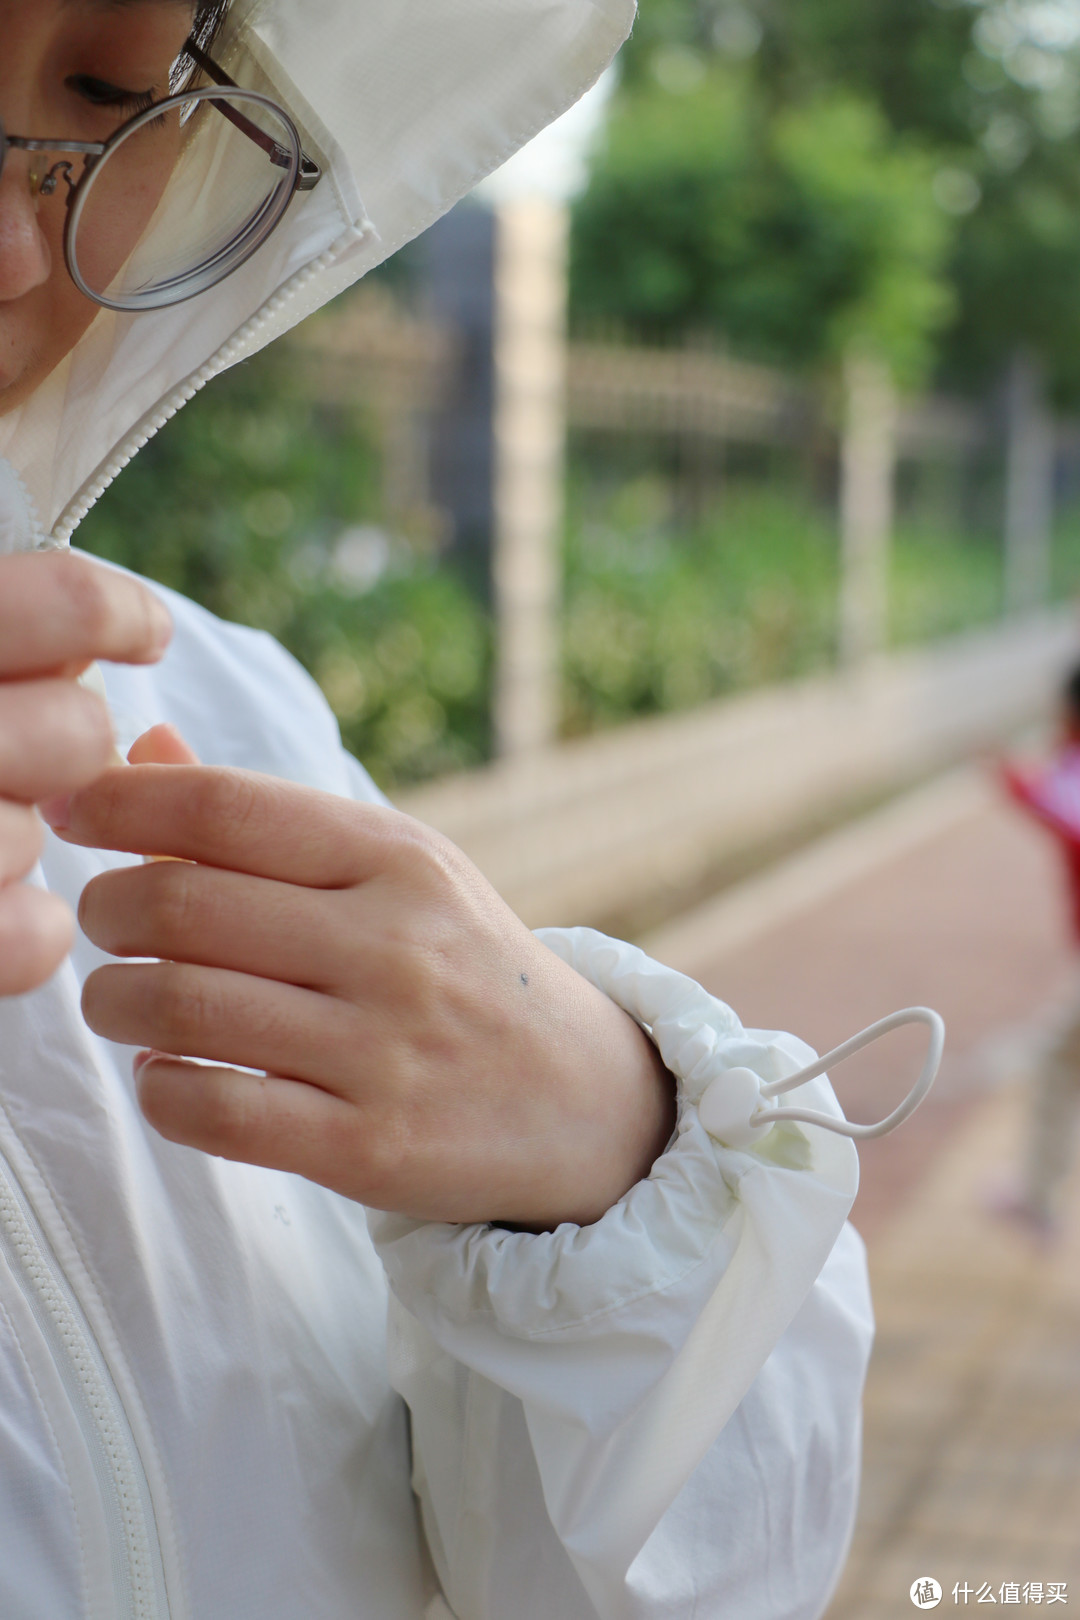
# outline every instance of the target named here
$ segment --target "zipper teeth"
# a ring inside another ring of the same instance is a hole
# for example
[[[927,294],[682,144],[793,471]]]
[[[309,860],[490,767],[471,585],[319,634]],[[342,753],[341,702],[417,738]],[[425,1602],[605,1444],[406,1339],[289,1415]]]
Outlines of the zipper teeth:
[[[270,324],[311,280],[334,265],[341,251],[340,242],[327,249],[316,259],[299,271],[213,355],[193,374],[175,389],[154,412],[129,435],[94,479],[62,513],[50,537],[51,542],[58,546],[66,544],[75,530],[114,481],[153,437],[216,376],[241,359],[252,341],[266,325]]]
[[[0,1222],[22,1271],[32,1307],[62,1345],[81,1401],[88,1412],[108,1470],[108,1481],[123,1533],[125,1561],[113,1570],[130,1589],[130,1614],[134,1620],[162,1620],[157,1598],[160,1583],[155,1577],[155,1560],[147,1526],[146,1506],[150,1507],[148,1487],[141,1483],[133,1457],[133,1441],[127,1436],[105,1382],[107,1376],[91,1349],[90,1330],[80,1322],[77,1309],[46,1262],[45,1238],[35,1233],[32,1217],[5,1178],[0,1179]],[[0,1156],[0,1170],[13,1174]],[[66,1383],[64,1364],[58,1363],[58,1370]]]
[[[19,470],[9,461],[5,465],[14,477],[16,486],[22,498],[30,520],[32,545],[35,550],[43,548],[48,542],[37,507]]]

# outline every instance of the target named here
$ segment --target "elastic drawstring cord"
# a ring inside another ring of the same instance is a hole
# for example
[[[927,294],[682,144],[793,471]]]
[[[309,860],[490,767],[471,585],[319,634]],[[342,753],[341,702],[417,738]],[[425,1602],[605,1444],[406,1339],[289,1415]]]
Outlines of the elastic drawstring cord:
[[[854,1124],[811,1110],[792,1108],[759,1111],[761,1118],[753,1117],[751,1123],[773,1122],[783,1119],[819,1125],[836,1133],[858,1140],[868,1140],[886,1135],[910,1117],[931,1088],[941,1064],[945,1037],[945,1025],[939,1014],[926,1007],[914,1007],[899,1011],[877,1022],[793,1076],[761,1085],[760,1093],[763,1098],[771,1098],[783,1094],[820,1075],[899,1027],[920,1022],[930,1029],[930,1042],[924,1066],[916,1084],[898,1107],[883,1120],[873,1125]]]
[[[699,1105],[700,1118],[711,1135],[733,1147],[749,1146],[774,1124],[783,1120],[815,1125],[853,1140],[869,1140],[886,1135],[908,1119],[928,1093],[939,1070],[944,1048],[945,1026],[940,1016],[930,1008],[915,1007],[898,1011],[871,1026],[795,1074],[776,1081],[764,1082],[750,1070],[739,1066],[726,1071],[710,1084]],[[878,1124],[858,1125],[815,1110],[761,1106],[817,1077],[899,1027],[914,1023],[925,1024],[931,1032],[928,1051],[919,1079],[900,1105]]]

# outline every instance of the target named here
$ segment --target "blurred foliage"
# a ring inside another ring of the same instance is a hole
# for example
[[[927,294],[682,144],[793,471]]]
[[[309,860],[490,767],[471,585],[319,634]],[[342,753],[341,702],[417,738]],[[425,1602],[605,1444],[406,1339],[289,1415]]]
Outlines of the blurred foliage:
[[[615,318],[635,335],[662,342],[705,331],[728,338],[739,352],[782,364],[812,364],[836,358],[853,339],[871,345],[888,358],[897,376],[915,385],[933,361],[933,338],[952,312],[951,294],[941,272],[951,244],[952,224],[933,197],[934,163],[916,144],[895,139],[875,106],[844,91],[828,93],[771,114],[747,74],[713,64],[694,87],[677,94],[649,81],[625,93],[617,106],[575,221],[572,279],[575,317],[580,324]]]
[[[1019,344],[1042,356],[1060,403],[1080,403],[1080,10],[1072,0],[694,0],[648,0],[623,57],[623,79],[609,136],[576,217],[574,298],[578,321],[606,320],[643,335],[686,335],[707,329],[738,351],[800,364],[824,355],[853,320],[865,326],[908,377],[938,348],[938,373],[951,387],[984,388]],[[612,296],[599,296],[607,272]]]
[[[353,413],[322,409],[296,395],[273,350],[219,379],[153,440],[83,523],[78,544],[187,594],[216,613],[271,631],[315,674],[339,718],[346,743],[386,789],[478,763],[488,756],[491,629],[486,612],[452,573],[393,545],[379,527],[378,448],[371,423]],[[657,472],[602,481],[579,453],[574,460],[566,553],[564,636],[564,731],[573,735],[641,715],[679,709],[731,691],[828,667],[834,646],[837,552],[833,518],[793,485],[736,480],[692,522],[677,509],[678,480]],[[989,618],[998,608],[1000,566],[994,548],[944,539],[938,530],[901,528],[894,553],[893,634],[899,642],[922,640]],[[1080,583],[1080,520],[1062,564],[1070,582]]]
[[[479,762],[489,750],[487,698],[491,640],[486,616],[461,583],[427,559],[391,548],[379,529],[379,446],[371,423],[355,413],[319,408],[296,394],[278,351],[270,351],[216,380],[146,447],[80,527],[77,544],[180,591],[220,615],[270,631],[319,679],[337,713],[347,745],[385,788]],[[355,568],[366,544],[373,564],[369,578]],[[352,535],[352,570],[341,569],[341,549]]]
[[[636,716],[680,709],[732,691],[828,668],[834,657],[838,559],[833,519],[795,487],[735,485],[687,532],[679,532],[672,519],[669,485],[654,476],[642,475],[598,502],[579,479],[567,546],[564,648],[565,729],[574,735]],[[990,621],[1001,608],[1000,549],[992,540],[964,538],[921,520],[900,523],[892,554],[890,643],[915,644]]]
[[[909,387],[929,381],[985,394],[1019,345],[1041,355],[1060,405],[1080,406],[1080,3],[1052,0],[644,0],[590,184],[575,208],[570,296],[577,329],[660,343],[699,341],[788,367],[828,371],[852,341],[871,344]],[[347,743],[387,789],[482,760],[489,754],[492,638],[488,614],[454,573],[386,534],[378,424],[355,411],[318,406],[296,392],[285,354],[272,350],[218,380],[152,442],[83,524],[79,543],[177,588],[220,614],[270,630],[317,676],[336,711]],[[629,448],[618,480],[576,458],[568,526],[564,645],[565,729],[572,734],[826,667],[834,656],[837,567],[836,515],[785,479],[730,477],[720,497],[680,511],[677,480]],[[897,530],[892,562],[890,637],[903,645],[987,621],[1001,608],[1000,544],[965,532],[962,516],[930,518],[918,502]],[[1059,520],[1057,592],[1080,591],[1080,506]],[[382,274],[392,284],[411,288],[421,258],[400,256]]]
[[[1071,598],[1080,605],[1080,498],[1075,490],[1060,504],[1055,523],[1053,563],[1053,595],[1059,599]]]
[[[836,544],[830,523],[797,498],[781,491],[734,491],[688,533],[675,533],[665,520],[668,491],[661,481],[645,475],[623,487],[605,503],[572,523],[567,550],[564,637],[565,725],[571,735],[635,716],[684,708],[727,691],[806,672],[829,663],[834,639]]]
[[[894,647],[925,642],[993,621],[1002,609],[1002,556],[1000,543],[995,536],[967,535],[919,521],[901,522],[894,537],[889,586],[889,639]]]

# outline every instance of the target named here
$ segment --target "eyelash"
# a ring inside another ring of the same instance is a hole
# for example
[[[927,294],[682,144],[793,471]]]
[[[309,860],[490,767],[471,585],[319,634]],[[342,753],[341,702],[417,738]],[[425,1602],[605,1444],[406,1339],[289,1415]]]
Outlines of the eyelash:
[[[87,75],[76,75],[66,81],[69,88],[94,106],[118,110],[133,116],[148,110],[154,105],[155,99],[152,91],[129,91]]]

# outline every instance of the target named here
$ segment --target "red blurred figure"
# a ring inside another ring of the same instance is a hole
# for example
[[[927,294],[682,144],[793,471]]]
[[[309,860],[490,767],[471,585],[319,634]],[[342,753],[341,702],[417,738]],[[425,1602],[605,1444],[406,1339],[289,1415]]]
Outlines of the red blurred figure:
[[[1033,1080],[1028,1145],[1020,1187],[995,1199],[995,1210],[1022,1222],[1045,1239],[1055,1232],[1059,1196],[1070,1164],[1077,1114],[1080,1110],[1080,1006],[1078,1002],[1044,1054]],[[1059,742],[1048,764],[1037,771],[1006,762],[1001,766],[1002,778],[1010,795],[1046,827],[1058,842],[1064,859],[1074,940],[1080,947],[1080,666],[1075,667],[1064,683],[1061,695]]]

